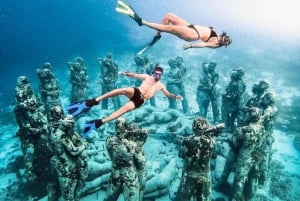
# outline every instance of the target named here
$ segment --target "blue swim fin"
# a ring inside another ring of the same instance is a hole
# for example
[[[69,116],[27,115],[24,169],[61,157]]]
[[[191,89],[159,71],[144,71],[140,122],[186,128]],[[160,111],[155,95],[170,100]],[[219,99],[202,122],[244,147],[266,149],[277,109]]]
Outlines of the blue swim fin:
[[[73,103],[67,107],[68,113],[75,117],[81,114],[86,112],[90,109],[91,109],[92,106],[99,104],[99,102],[98,102],[94,99],[87,99],[89,100],[84,100],[79,102]]]
[[[89,135],[92,131],[93,130],[100,127],[103,124],[102,119],[95,119],[97,120],[93,120],[86,122],[86,124],[84,126],[84,130],[81,136],[84,138],[88,137]]]
[[[83,113],[88,111],[91,108],[87,106],[86,105],[86,100],[85,100],[75,103],[72,104],[67,107],[68,113],[75,117]]]

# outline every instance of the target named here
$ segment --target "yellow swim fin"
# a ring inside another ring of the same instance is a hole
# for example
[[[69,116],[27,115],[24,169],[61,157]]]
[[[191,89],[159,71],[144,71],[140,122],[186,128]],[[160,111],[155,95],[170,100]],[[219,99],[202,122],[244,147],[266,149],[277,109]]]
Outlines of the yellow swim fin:
[[[128,5],[123,1],[122,0],[118,0],[117,3],[116,11],[123,14],[128,16],[132,18],[134,18],[135,14],[135,11]]]
[[[140,55],[143,54],[145,52],[159,40],[160,40],[161,36],[162,35],[155,35],[150,43],[148,44],[141,50],[136,54]]]
[[[144,25],[142,23],[142,18],[140,18],[132,7],[124,2],[123,0],[118,0],[117,3],[116,11],[123,14],[128,16],[130,17],[137,22],[139,26],[140,26]]]
[[[152,46],[148,45],[145,47],[136,54],[140,55],[147,51],[147,50]]]

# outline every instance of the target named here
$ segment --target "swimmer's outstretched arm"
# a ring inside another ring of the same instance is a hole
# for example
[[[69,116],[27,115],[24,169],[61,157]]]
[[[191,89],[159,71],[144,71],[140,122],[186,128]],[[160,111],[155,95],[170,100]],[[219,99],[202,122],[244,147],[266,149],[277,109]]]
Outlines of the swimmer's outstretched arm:
[[[186,50],[190,48],[202,48],[206,47],[215,48],[219,47],[219,44],[214,42],[200,42],[198,43],[190,44],[186,44],[183,46],[183,50]]]
[[[126,72],[120,71],[117,73],[125,76],[132,77],[137,79],[144,80],[145,79],[147,75],[145,74],[139,74],[131,72]]]
[[[183,100],[183,97],[179,95],[175,95],[171,93],[164,87],[160,90],[165,94],[163,95],[165,95],[170,98],[178,99],[179,100]]]

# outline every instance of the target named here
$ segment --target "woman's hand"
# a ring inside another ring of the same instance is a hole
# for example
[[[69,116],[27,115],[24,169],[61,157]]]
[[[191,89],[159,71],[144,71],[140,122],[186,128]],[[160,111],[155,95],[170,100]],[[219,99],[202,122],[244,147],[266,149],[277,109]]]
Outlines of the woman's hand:
[[[183,46],[183,50],[188,50],[186,49],[192,48],[192,44],[186,44],[184,45]]]
[[[119,75],[123,75],[126,76],[128,74],[126,72],[120,71],[118,73]]]

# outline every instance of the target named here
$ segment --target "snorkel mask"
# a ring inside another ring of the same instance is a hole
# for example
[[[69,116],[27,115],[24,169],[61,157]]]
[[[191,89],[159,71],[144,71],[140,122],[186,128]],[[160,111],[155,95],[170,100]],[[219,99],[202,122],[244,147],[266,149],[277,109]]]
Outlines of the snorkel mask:
[[[160,64],[156,64],[153,69],[152,74],[152,75],[156,81],[160,80],[162,76],[163,72],[162,66],[161,68],[159,65]]]
[[[222,31],[224,32],[220,35],[221,41],[222,46],[226,46],[224,47],[228,48],[226,47],[232,43],[232,39],[225,33],[227,32]]]

